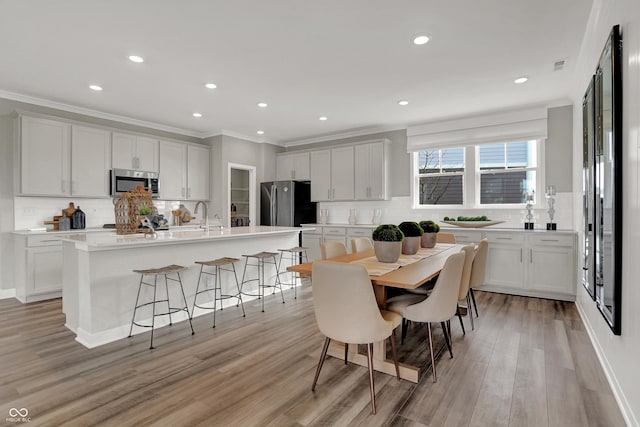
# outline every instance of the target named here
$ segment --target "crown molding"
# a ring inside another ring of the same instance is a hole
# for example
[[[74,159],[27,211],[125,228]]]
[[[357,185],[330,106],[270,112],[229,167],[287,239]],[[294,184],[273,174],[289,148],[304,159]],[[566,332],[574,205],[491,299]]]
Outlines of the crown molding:
[[[407,128],[405,125],[397,125],[399,126],[369,128],[328,135],[283,143],[281,144],[277,144],[287,148],[321,142],[331,141],[335,140],[368,135],[379,133],[403,130]]]
[[[6,91],[0,89],[0,98],[11,100],[64,111],[93,117],[108,120],[149,128],[156,130],[194,137],[203,138],[203,133],[156,123],[113,114],[67,104],[22,94]]]

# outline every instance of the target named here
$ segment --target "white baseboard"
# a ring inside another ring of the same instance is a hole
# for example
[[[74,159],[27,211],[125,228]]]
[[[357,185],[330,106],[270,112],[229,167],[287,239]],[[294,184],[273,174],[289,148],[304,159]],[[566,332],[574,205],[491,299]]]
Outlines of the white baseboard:
[[[638,420],[632,410],[626,397],[608,360],[605,355],[592,327],[588,317],[581,306],[577,298],[576,306],[595,351],[611,388],[615,399],[621,411],[623,418],[628,426],[640,427]]]
[[[3,299],[16,298],[16,289],[14,288],[10,288],[12,289],[0,289],[0,299]]]

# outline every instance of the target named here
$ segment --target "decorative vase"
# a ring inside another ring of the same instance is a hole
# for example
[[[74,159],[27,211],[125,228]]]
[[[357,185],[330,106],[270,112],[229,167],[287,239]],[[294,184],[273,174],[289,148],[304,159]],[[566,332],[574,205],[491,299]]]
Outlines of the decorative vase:
[[[385,241],[374,241],[374,250],[378,261],[388,263],[393,263],[397,261],[401,254],[402,250],[402,242],[400,241],[395,242]]]
[[[421,238],[421,247],[426,248],[431,248],[435,247],[437,240],[437,233],[435,232],[425,232]]]
[[[402,243],[402,254],[409,255],[416,254],[420,247],[421,241],[421,236],[411,237],[405,237]]]

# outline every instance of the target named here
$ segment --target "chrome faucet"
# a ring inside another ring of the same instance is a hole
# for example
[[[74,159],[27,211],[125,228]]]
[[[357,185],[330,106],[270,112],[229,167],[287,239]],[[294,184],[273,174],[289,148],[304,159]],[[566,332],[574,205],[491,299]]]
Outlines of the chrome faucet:
[[[199,206],[201,203],[204,207],[203,217],[200,223],[200,228],[207,229],[208,229],[208,207],[205,201],[199,200],[198,202],[197,200],[194,210],[194,214],[197,214]]]
[[[150,230],[150,233],[145,233],[145,238],[151,239],[155,239],[157,238],[157,234],[151,222],[146,218],[145,218],[141,221],[140,226],[141,224],[142,228],[146,228]]]

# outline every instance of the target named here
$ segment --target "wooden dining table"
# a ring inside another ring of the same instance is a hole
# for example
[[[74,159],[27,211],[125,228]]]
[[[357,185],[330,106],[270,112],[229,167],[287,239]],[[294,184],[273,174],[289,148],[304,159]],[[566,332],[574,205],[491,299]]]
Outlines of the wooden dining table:
[[[453,244],[437,244],[435,249],[442,249],[439,252],[417,261],[380,275],[370,275],[376,300],[381,310],[386,308],[388,288],[407,289],[415,289],[422,285],[439,274],[449,256],[460,251],[463,245]],[[386,359],[386,340],[374,344],[374,369],[395,376],[395,366],[392,360]],[[327,261],[346,263],[356,262],[375,256],[374,250],[349,254],[329,259]],[[400,378],[417,383],[420,377],[420,367],[406,364],[400,362]],[[367,355],[358,353],[357,346],[348,346],[348,360],[353,363],[364,366],[368,366]],[[327,354],[341,359],[344,358],[344,344],[332,340],[331,345]],[[312,262],[287,267],[289,271],[312,276]]]

